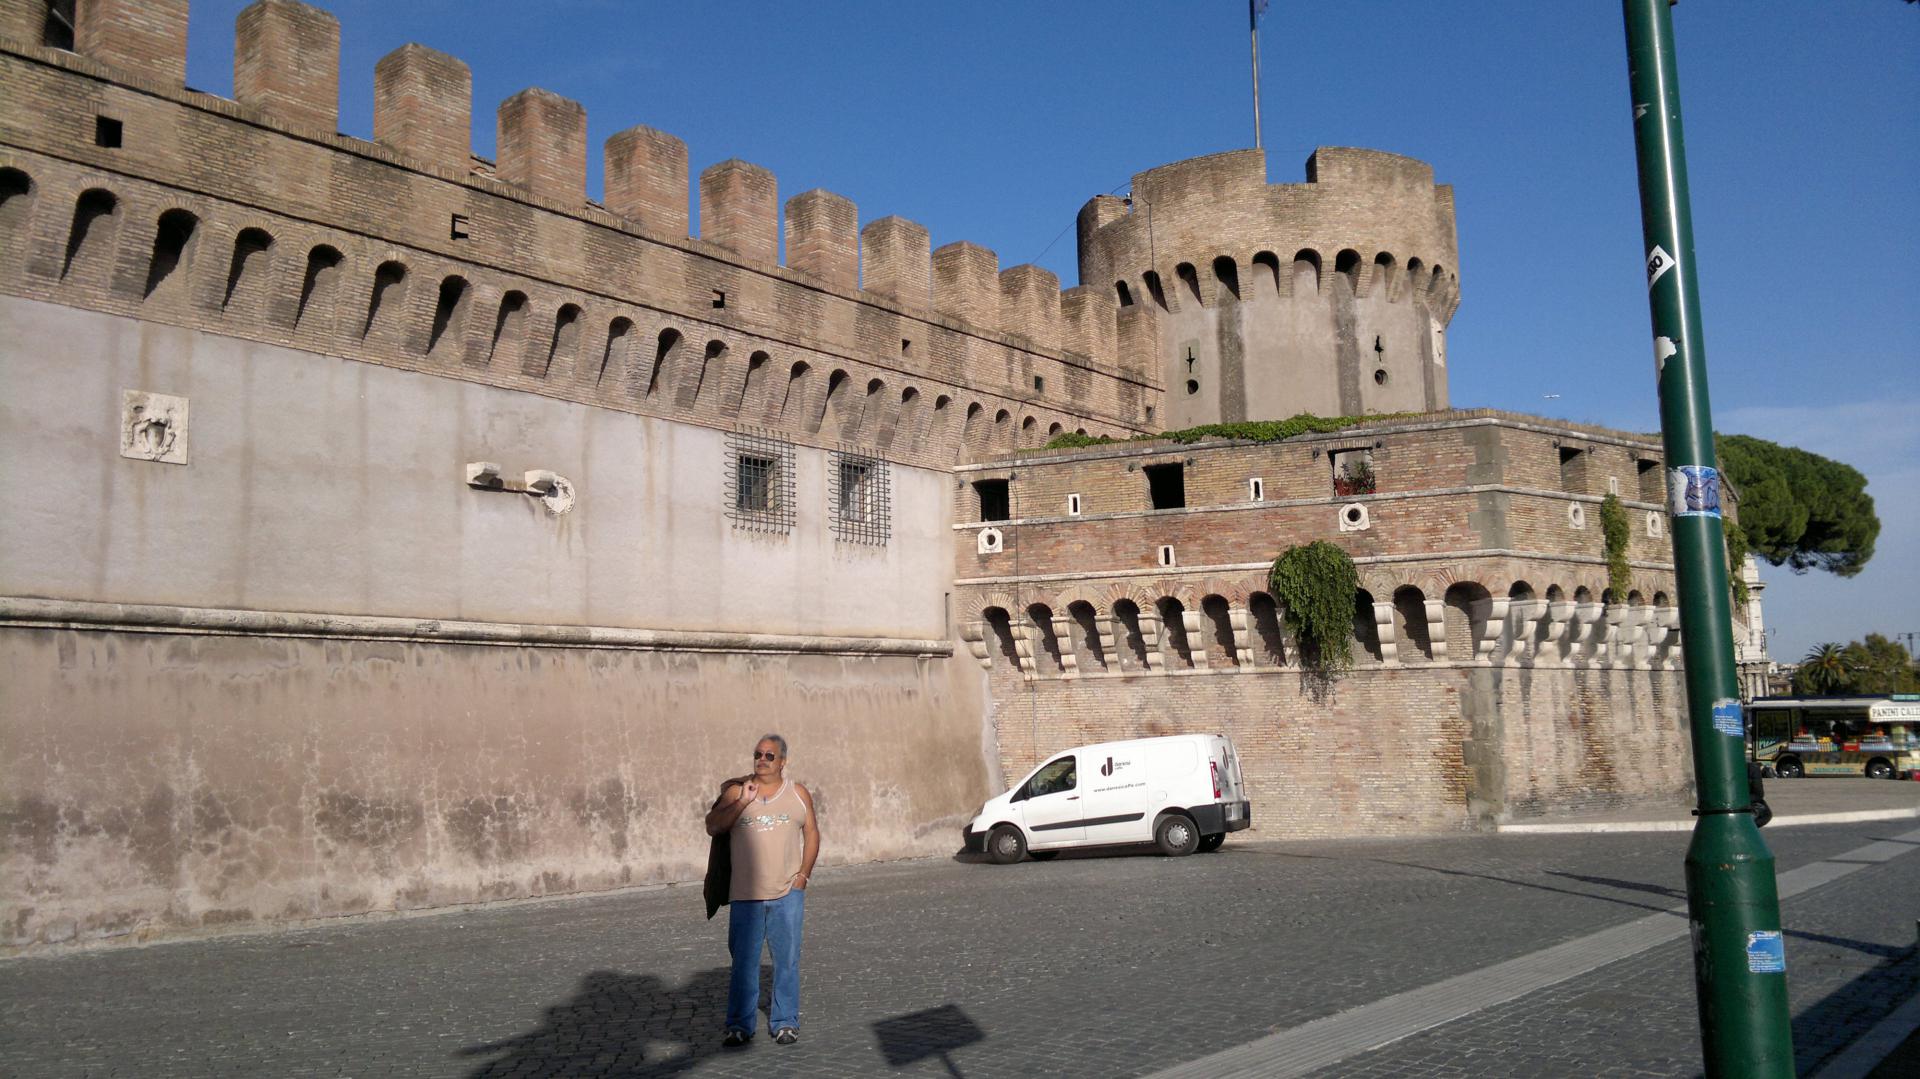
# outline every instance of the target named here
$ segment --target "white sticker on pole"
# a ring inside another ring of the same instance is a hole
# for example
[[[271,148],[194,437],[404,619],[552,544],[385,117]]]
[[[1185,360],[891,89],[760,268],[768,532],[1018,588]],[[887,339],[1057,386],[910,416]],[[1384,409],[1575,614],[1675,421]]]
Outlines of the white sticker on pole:
[[[1719,476],[1717,470],[1709,466],[1697,465],[1681,465],[1668,470],[1669,509],[1674,517],[1702,516],[1720,518],[1721,514]]]
[[[1658,280],[1673,268],[1674,259],[1660,245],[1655,245],[1648,254],[1646,267],[1648,276],[1648,288],[1651,289]]]
[[[1677,347],[1674,341],[1666,336],[1657,336],[1655,342],[1654,348],[1656,356],[1657,373],[1663,373],[1665,362],[1671,357],[1677,354]]]

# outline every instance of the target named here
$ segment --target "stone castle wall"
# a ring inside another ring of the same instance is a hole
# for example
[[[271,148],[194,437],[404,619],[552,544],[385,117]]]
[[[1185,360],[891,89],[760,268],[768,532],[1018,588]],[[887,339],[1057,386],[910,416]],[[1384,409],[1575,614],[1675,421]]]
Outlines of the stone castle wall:
[[[1006,787],[1062,748],[1110,740],[1187,733],[1227,733],[1239,748],[1255,826],[1261,834],[1306,837],[1358,836],[1465,830],[1563,812],[1685,802],[1691,786],[1691,755],[1685,727],[1673,719],[1685,707],[1681,673],[1445,666],[1359,669],[1330,682],[1296,670],[1225,671],[1212,669],[1101,679],[1023,681],[996,673],[997,739]]]
[[[70,943],[115,943],[320,918],[700,879],[709,845],[699,822],[724,777],[748,772],[754,740],[771,729],[791,739],[791,772],[816,795],[828,864],[947,853],[986,789],[980,684],[940,657],[594,646],[583,643],[445,642],[362,626],[327,633],[313,625],[267,630],[12,626],[0,631],[7,718],[0,734],[2,952]],[[686,888],[685,916],[701,917],[698,888]]]
[[[1216,155],[1141,173],[1132,201],[1098,198],[1081,211],[1081,287],[961,241],[933,249],[926,227],[814,190],[784,200],[769,170],[733,159],[691,176],[684,142],[642,125],[606,139],[603,197],[587,197],[585,110],[535,87],[498,106],[498,160],[472,156],[471,73],[457,58],[407,44],[376,64],[372,140],[338,134],[339,23],[294,0],[259,0],[238,17],[234,101],[184,88],[186,0],[86,0],[70,36],[34,1],[0,0],[0,467],[25,500],[0,521],[0,952],[695,878],[706,847],[696,818],[768,727],[793,739],[795,773],[819,795],[829,863],[941,852],[992,785],[1062,744],[1175,730],[1228,729],[1246,748],[1260,828],[1284,835],[1444,829],[1685,789],[1673,687],[1678,654],[1656,447],[1622,433],[1494,413],[1439,413],[1272,445],[1143,443],[1041,452],[1061,432],[1128,437],[1212,419],[1445,408],[1445,325],[1458,301],[1451,192],[1421,162],[1365,150],[1318,150],[1304,184],[1268,185],[1258,151]],[[1360,565],[1355,670],[1331,684],[1307,672],[1264,577],[1280,545],[1320,538],[1342,542]],[[1632,595],[1607,596],[1596,503],[1614,490],[1634,512]],[[1184,505],[1154,509],[1145,469],[1183,467]],[[1335,463],[1366,458],[1378,480],[1372,492],[1339,494]],[[1007,483],[1011,521],[983,520],[980,484]]]
[[[1225,731],[1242,743],[1259,821],[1286,834],[1348,834],[1467,827],[1541,813],[1685,797],[1690,780],[1673,569],[1657,490],[1659,447],[1620,433],[1487,411],[1375,422],[1280,442],[1128,443],[1040,453],[960,468],[953,525],[963,640],[990,677],[1001,766],[1009,783],[1053,752],[1075,744],[1158,733]],[[1330,679],[1314,668],[1266,580],[1271,561],[1287,547],[1323,539],[1338,543],[1357,564],[1351,670]],[[1617,488],[1634,527],[1627,551],[1634,582],[1625,596],[1609,590],[1598,503]],[[1334,461],[1349,453],[1368,454],[1377,486],[1370,492],[1336,491]],[[1176,467],[1184,479],[1184,505],[1154,507],[1148,469]],[[981,485],[1006,484],[1007,518],[981,521]]]

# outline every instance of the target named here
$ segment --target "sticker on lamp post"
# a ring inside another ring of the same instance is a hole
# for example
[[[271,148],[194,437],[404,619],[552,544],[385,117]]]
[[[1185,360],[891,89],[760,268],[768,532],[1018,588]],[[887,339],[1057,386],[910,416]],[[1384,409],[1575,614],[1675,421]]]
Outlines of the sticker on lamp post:
[[[1750,973],[1784,973],[1786,966],[1783,936],[1777,929],[1748,932],[1746,948],[1747,967]]]
[[[1713,728],[1721,734],[1736,737],[1744,737],[1744,728],[1740,701],[1732,698],[1721,698],[1714,701],[1711,714]]]
[[[1719,474],[1715,468],[1702,465],[1679,465],[1668,470],[1669,509],[1674,517],[1721,517]]]
[[[1674,260],[1662,247],[1656,244],[1648,254],[1646,265],[1648,280],[1649,291],[1657,281],[1673,268]]]

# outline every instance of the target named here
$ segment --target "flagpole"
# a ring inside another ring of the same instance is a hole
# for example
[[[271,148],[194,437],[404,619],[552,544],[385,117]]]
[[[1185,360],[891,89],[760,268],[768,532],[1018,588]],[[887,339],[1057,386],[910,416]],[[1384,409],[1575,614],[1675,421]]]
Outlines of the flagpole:
[[[1261,149],[1261,137],[1259,79],[1259,64],[1257,26],[1259,0],[1248,0],[1252,65],[1252,80],[1253,114],[1255,133],[1255,149]]]

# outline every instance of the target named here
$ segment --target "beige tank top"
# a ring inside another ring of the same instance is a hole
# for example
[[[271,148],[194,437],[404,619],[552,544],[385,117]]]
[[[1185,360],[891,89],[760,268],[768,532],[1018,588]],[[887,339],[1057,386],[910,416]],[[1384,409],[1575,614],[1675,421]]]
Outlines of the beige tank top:
[[[732,866],[730,900],[771,900],[783,897],[791,890],[792,879],[800,870],[804,852],[803,824],[808,812],[791,778],[770,798],[752,800],[731,829],[730,840]]]

